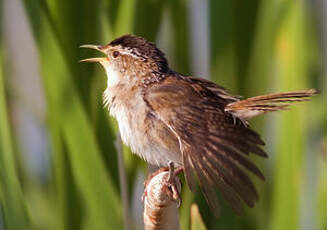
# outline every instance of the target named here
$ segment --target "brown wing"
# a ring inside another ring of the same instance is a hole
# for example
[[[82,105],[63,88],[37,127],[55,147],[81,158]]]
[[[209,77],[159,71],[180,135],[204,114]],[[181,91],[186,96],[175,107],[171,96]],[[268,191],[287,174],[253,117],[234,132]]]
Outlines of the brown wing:
[[[242,212],[241,198],[248,206],[253,207],[255,202],[258,198],[254,185],[244,171],[245,168],[264,180],[264,177],[260,171],[248,158],[250,152],[263,156],[268,156],[259,146],[265,144],[255,132],[241,124],[235,125],[232,115],[224,111],[224,105],[221,105],[221,99],[216,96],[205,96],[211,93],[208,89],[198,84],[192,84],[188,81],[182,78],[176,77],[167,77],[162,85],[162,83],[154,85],[144,91],[144,99],[152,110],[155,116],[167,125],[178,138],[183,156],[184,172],[189,186],[193,191],[196,176],[209,206],[218,214],[219,207],[214,188],[218,188],[235,212],[239,214]]]
[[[223,104],[227,105],[227,104],[239,101],[241,97],[230,94],[224,87],[220,86],[215,83],[208,80],[201,78],[190,77],[192,76],[188,77],[184,77],[184,80],[188,81],[194,84],[198,84],[207,89],[211,92],[217,97],[215,98],[219,98],[223,100]]]

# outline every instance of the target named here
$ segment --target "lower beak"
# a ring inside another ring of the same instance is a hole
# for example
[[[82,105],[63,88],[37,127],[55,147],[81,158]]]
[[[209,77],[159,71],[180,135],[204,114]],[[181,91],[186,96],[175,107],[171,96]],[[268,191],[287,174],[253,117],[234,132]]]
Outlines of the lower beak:
[[[98,57],[100,58],[89,58],[80,60],[79,62],[98,62],[107,61],[108,60],[107,57],[101,57],[103,58]]]
[[[78,61],[80,62],[99,62],[106,61],[109,59],[106,57],[98,57],[94,58],[89,58]],[[97,45],[81,45],[80,48],[88,48],[97,50],[103,53],[106,53],[103,46]]]

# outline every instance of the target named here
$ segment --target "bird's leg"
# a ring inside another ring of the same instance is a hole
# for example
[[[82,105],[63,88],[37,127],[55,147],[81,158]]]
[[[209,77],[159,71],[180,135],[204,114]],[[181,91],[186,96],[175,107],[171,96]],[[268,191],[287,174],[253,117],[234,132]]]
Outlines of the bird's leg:
[[[168,166],[169,170],[169,176],[167,181],[168,183],[172,183],[174,179],[175,176],[174,171],[175,170],[173,161],[170,161],[169,164],[169,168]]]
[[[183,167],[179,167],[175,169],[173,161],[170,161],[169,164],[169,175],[167,180],[167,184],[168,188],[171,193],[171,198],[172,196],[174,200],[178,202],[178,207],[180,207],[181,203],[180,192],[179,194],[178,189],[177,187],[175,178],[179,175],[178,174],[182,172],[183,171]]]

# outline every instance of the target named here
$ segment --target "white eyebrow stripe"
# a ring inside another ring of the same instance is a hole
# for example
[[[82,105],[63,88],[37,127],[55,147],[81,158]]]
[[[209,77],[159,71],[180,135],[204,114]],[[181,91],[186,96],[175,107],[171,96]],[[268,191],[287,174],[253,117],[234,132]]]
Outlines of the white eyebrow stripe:
[[[135,58],[140,58],[140,56],[138,56],[132,53],[133,52],[120,51],[121,54],[131,56]]]
[[[132,56],[132,57],[140,59],[146,59],[146,56],[142,54],[139,52],[138,51],[136,48],[124,47],[121,46],[121,54],[126,55]]]

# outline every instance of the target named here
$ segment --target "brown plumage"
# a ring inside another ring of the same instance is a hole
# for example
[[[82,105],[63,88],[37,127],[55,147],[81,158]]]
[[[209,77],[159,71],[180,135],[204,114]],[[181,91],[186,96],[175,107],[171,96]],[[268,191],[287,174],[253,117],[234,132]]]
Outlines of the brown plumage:
[[[288,92],[271,94],[253,97],[247,99],[234,102],[229,104],[225,107],[225,111],[227,111],[243,119],[248,119],[261,114],[268,112],[276,111],[281,110],[286,110],[292,105],[296,102],[308,101],[312,95],[319,93],[314,89],[308,89],[310,90],[305,90]]]
[[[198,182],[210,207],[218,214],[219,208],[216,192],[218,189],[236,213],[242,213],[242,201],[252,208],[259,197],[255,187],[247,174],[247,170],[263,180],[263,174],[248,157],[250,152],[263,157],[268,157],[262,147],[264,143],[256,132],[247,126],[247,119],[266,112],[286,109],[292,103],[306,100],[318,92],[313,89],[309,90],[265,95],[242,100],[238,97],[231,95],[222,87],[207,80],[182,75],[170,69],[163,53],[153,44],[142,38],[130,35],[125,35],[104,46],[94,46],[88,45],[83,47],[94,48],[106,54],[105,58],[86,59],[85,61],[100,62],[105,68],[108,78],[108,85],[104,95],[105,103],[108,107],[111,115],[117,118],[122,138],[125,144],[131,147],[132,151],[150,163],[160,166],[167,166],[172,161],[183,168],[187,183],[192,191]]]
[[[252,208],[258,197],[254,186],[244,170],[249,170],[263,180],[265,178],[260,171],[248,158],[249,152],[266,157],[266,153],[259,146],[265,144],[256,133],[241,123],[243,122],[234,123],[233,115],[224,111],[226,104],[226,99],[220,96],[220,92],[215,93],[204,86],[205,81],[198,80],[193,83],[188,78],[177,74],[173,74],[166,77],[161,84],[155,84],[144,89],[144,99],[155,115],[178,137],[183,158],[183,164],[187,182],[192,190],[194,190],[195,178],[198,178],[200,185],[209,204],[213,210],[218,211],[218,203],[215,192],[215,188],[219,188],[225,198],[237,213],[241,213],[240,198]],[[223,90],[222,95],[227,94]]]

